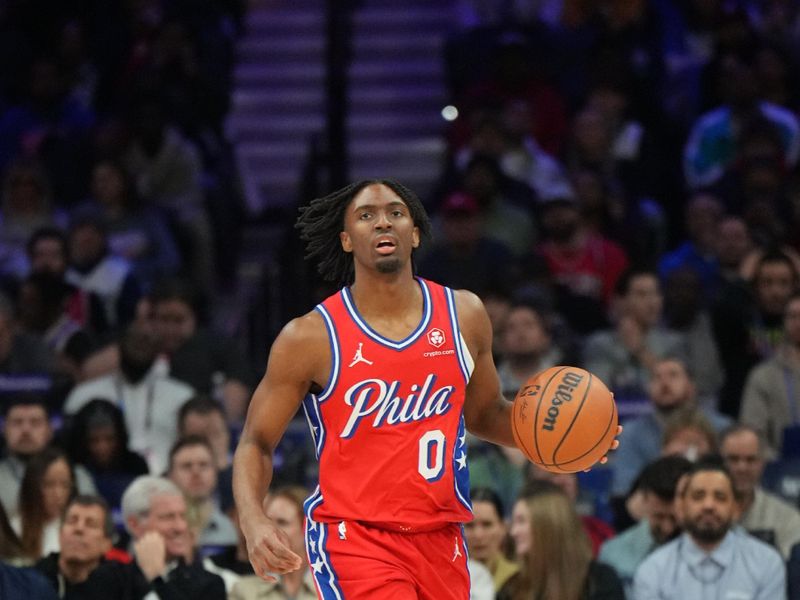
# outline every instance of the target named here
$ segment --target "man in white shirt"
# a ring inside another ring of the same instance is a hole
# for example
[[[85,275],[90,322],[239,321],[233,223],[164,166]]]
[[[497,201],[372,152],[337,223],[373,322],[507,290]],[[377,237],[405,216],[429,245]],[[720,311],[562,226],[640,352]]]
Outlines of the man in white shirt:
[[[65,414],[74,414],[84,405],[94,398],[102,398],[114,403],[123,411],[130,438],[129,447],[144,456],[152,473],[160,474],[167,468],[169,451],[176,438],[178,412],[183,404],[194,395],[194,390],[186,384],[170,377],[159,374],[154,367],[157,351],[155,340],[149,333],[136,326],[131,326],[120,340],[120,367],[113,373],[90,380],[75,387],[65,401],[64,410]]]

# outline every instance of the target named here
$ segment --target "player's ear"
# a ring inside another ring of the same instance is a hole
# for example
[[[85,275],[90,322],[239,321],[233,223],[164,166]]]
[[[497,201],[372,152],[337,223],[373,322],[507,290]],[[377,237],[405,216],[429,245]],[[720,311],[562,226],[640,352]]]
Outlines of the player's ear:
[[[418,248],[420,244],[420,237],[419,228],[415,226],[412,231],[412,247],[414,248]]]
[[[346,253],[351,253],[353,249],[352,244],[350,237],[348,233],[342,230],[339,235],[342,248]]]

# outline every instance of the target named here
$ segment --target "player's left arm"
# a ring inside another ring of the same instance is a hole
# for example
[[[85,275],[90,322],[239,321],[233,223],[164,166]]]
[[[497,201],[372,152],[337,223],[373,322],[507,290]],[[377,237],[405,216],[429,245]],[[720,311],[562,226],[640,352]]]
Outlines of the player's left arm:
[[[456,290],[455,301],[460,329],[474,362],[474,369],[467,387],[464,408],[464,415],[467,429],[476,436],[490,442],[516,448],[511,428],[511,403],[503,397],[499,379],[492,356],[492,327],[487,313],[481,300],[474,293],[464,290]]]

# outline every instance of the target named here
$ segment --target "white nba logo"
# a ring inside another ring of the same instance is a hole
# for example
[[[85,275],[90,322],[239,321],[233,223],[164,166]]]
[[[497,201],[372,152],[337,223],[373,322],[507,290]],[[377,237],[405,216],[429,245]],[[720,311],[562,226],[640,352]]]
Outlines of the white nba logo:
[[[437,328],[432,328],[427,334],[427,338],[430,344],[435,347],[438,348],[446,342],[444,333],[441,329]]]

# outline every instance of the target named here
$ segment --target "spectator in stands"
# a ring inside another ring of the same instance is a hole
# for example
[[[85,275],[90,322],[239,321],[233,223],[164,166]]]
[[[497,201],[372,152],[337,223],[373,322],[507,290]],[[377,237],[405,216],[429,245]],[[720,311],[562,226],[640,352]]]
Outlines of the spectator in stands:
[[[456,289],[464,288],[473,291],[491,288],[509,280],[511,276],[512,256],[507,246],[502,242],[486,237],[483,233],[483,221],[477,201],[473,197],[457,191],[447,196],[440,208],[442,237],[426,251],[419,264],[419,272],[422,276]]]
[[[699,117],[693,126],[684,150],[684,173],[689,186],[695,189],[712,185],[723,177],[737,157],[738,133],[743,131],[754,119],[763,118],[771,122],[779,131],[783,147],[783,162],[790,167],[796,165],[800,151],[800,125],[794,115],[787,109],[762,100],[759,96],[759,90],[754,71],[754,51],[751,45],[748,49],[726,50],[720,55],[720,68],[718,79],[723,95],[723,104]]]
[[[2,195],[0,202],[0,274],[15,279],[23,278],[29,268],[25,254],[25,244],[32,233],[40,227],[57,225],[59,220],[54,213],[51,206],[51,191],[49,177],[40,163],[30,160],[18,160],[10,165],[3,178]]]
[[[197,436],[189,436],[176,441],[171,450],[167,475],[183,492],[187,502],[187,521],[202,555],[212,553],[220,547],[236,545],[237,540],[236,529],[226,515],[221,511],[217,497],[217,472],[212,447],[206,438]]]
[[[70,500],[66,506],[59,530],[59,551],[50,553],[36,563],[36,567],[49,581],[55,591],[63,598],[81,598],[90,597],[91,583],[87,580],[104,559],[104,555],[112,546],[112,542],[115,531],[110,509],[103,499],[97,496],[87,496],[79,495]]]
[[[236,529],[237,541],[235,545],[226,547],[203,559],[203,565],[206,570],[219,575],[224,579],[227,592],[230,594],[234,586],[243,576],[254,575],[254,571],[249,559],[246,542],[238,522],[238,513],[234,502],[225,511],[226,516],[230,519]]]
[[[681,360],[669,357],[665,357],[655,362],[649,388],[649,394],[652,404],[653,412],[628,421],[625,425],[625,441],[611,458],[611,465],[613,470],[612,495],[618,499],[628,494],[637,475],[648,463],[654,460],[660,455],[663,434],[667,419],[681,410],[699,411],[707,416],[715,430],[720,431],[731,425],[731,420],[711,409],[697,406],[696,390],[687,366]]]
[[[128,449],[129,437],[122,410],[112,402],[101,398],[90,399],[70,420],[67,438],[67,447],[70,458],[76,463],[84,465],[90,473],[99,492],[112,508],[119,508],[123,492],[136,477],[147,474],[149,470],[147,463],[141,455]]]
[[[0,500],[10,518],[17,514],[19,492],[28,461],[35,455],[43,451],[52,440],[53,434],[46,404],[41,396],[33,394],[17,394],[5,399],[3,433],[6,457],[0,462]],[[84,494],[96,493],[91,477],[83,467],[76,465],[74,470],[78,492]]]
[[[714,249],[719,269],[720,281],[720,286],[741,285],[743,281],[742,276],[742,267],[746,259],[754,249],[754,244],[747,225],[741,217],[733,216],[726,216],[718,222],[714,236]],[[717,296],[708,299],[712,304],[720,293],[718,289]]]
[[[628,259],[621,247],[607,238],[588,229],[574,198],[570,196],[541,199],[539,211],[543,237],[535,252],[543,258],[556,287],[558,307],[570,326],[579,333],[585,334],[607,324],[607,313],[618,279],[628,266]]]
[[[0,597],[7,598],[35,598],[39,600],[58,600],[58,595],[53,590],[45,578],[35,569],[14,567],[0,560]]]
[[[207,571],[191,561],[193,551],[191,534],[187,523],[185,499],[179,489],[170,481],[161,477],[143,476],[136,479],[126,491],[122,501],[122,514],[126,527],[132,536],[135,561],[130,564],[121,564],[108,561],[99,567],[92,575],[92,583],[105,593],[104,597],[125,600],[132,600],[144,598],[151,594],[158,598],[190,598],[194,600],[219,600],[225,597],[225,585],[220,577]]]
[[[504,177],[496,158],[485,155],[475,155],[469,161],[461,177],[460,187],[463,192],[475,199],[478,205],[483,224],[483,234],[488,238],[503,243],[514,256],[520,256],[529,251],[535,236],[534,224],[529,211],[514,205],[503,192],[502,182]]]
[[[644,516],[638,523],[603,543],[599,553],[598,560],[613,567],[625,586],[627,598],[632,598],[632,588],[633,578],[637,568],[654,549],[670,541],[680,533],[680,527],[675,514],[675,497],[678,480],[691,469],[691,464],[687,459],[675,456],[667,456],[655,460],[646,466],[638,478],[637,489],[641,492]]]
[[[614,536],[614,529],[607,523],[600,518],[594,515],[595,507],[594,499],[590,495],[585,498],[581,491],[576,473],[556,473],[540,468],[534,464],[528,462],[526,484],[522,491],[522,495],[534,492],[544,483],[546,487],[553,485],[560,489],[573,504],[580,517],[581,523],[590,542],[592,551],[592,557],[596,557],[602,544]]]
[[[793,293],[798,290],[799,277],[795,265],[789,257],[779,252],[763,254],[756,266],[752,282],[748,289],[728,288],[712,310],[712,327],[725,373],[725,382],[720,393],[720,410],[734,417],[739,417],[741,396],[747,376],[753,366],[772,355],[783,339],[783,321],[786,304]]]
[[[178,236],[188,240],[189,253],[187,262],[195,284],[207,293],[213,291],[215,264],[211,227],[206,209],[202,185],[202,162],[197,147],[168,121],[163,105],[154,95],[138,99],[132,115],[132,136],[123,156],[124,163],[130,173],[135,174],[135,186],[140,196],[167,213],[178,230]]]
[[[131,264],[126,260],[112,253],[109,246],[107,227],[98,215],[76,215],[71,224],[69,234],[69,252],[71,264],[66,274],[67,281],[89,293],[97,294],[103,305],[105,319],[111,329],[117,331],[122,329],[133,320],[137,303],[141,295],[141,284],[135,276]]]
[[[508,530],[505,520],[505,514],[501,499],[495,491],[489,488],[473,488],[470,494],[474,516],[473,520],[465,524],[465,537],[471,558],[475,559],[487,567],[493,579],[495,591],[499,591],[503,586],[518,570],[517,564],[509,560],[504,553],[505,542],[508,534]]]
[[[780,456],[783,450],[784,436],[787,429],[800,426],[800,417],[797,413],[798,407],[798,391],[800,391],[800,294],[794,293],[786,304],[784,315],[784,339],[773,355],[755,366],[748,375],[742,397],[740,420],[754,429],[766,445],[765,451],[768,457]],[[791,454],[797,453],[798,448],[791,448]]]
[[[16,330],[14,323],[13,307],[5,297],[0,294],[0,375],[4,380],[3,392],[8,393],[33,391],[43,393],[52,390],[55,364],[53,355],[42,342],[31,336]]]
[[[20,540],[16,533],[12,527],[2,503],[0,503],[0,564],[6,563],[11,564],[26,562]]]
[[[717,433],[707,417],[701,411],[690,410],[680,410],[669,416],[665,422],[661,453],[662,456],[683,456],[691,461],[695,461],[704,456],[717,453],[718,447]]]
[[[198,297],[189,284],[179,280],[165,280],[155,287],[151,297],[153,326],[162,357],[167,363],[170,376],[187,383],[199,393],[208,395],[221,402],[225,408],[229,423],[237,423],[243,419],[249,401],[253,376],[250,365],[234,340],[218,332],[213,332],[201,326]]]
[[[724,378],[721,361],[712,330],[711,319],[707,306],[711,297],[704,294],[700,277],[697,271],[690,267],[678,267],[669,272],[664,282],[664,323],[670,329],[682,335],[684,339],[688,364],[692,365],[700,401],[711,406],[716,406],[718,393]]]
[[[724,207],[718,198],[708,193],[701,192],[693,194],[686,205],[684,229],[688,235],[687,239],[672,251],[663,256],[659,262],[658,271],[663,283],[672,272],[679,269],[689,268],[698,274],[702,285],[703,298],[710,299],[714,297],[718,283],[719,269],[715,253],[716,237],[718,226],[725,213]]]
[[[164,277],[176,274],[180,265],[180,257],[176,243],[162,214],[138,198],[131,176],[120,162],[103,158],[94,165],[91,177],[91,199],[75,210],[78,214],[90,211],[102,216],[108,228],[108,243],[112,253],[128,260],[132,265],[136,278],[146,286]]]
[[[31,273],[20,285],[17,302],[17,311],[22,331],[39,339],[53,355],[55,360],[55,369],[59,374],[68,378],[70,385],[82,378],[82,364],[94,349],[94,338],[69,314],[69,305],[72,294],[72,287],[58,275],[46,272]]]
[[[615,329],[596,332],[587,339],[584,349],[584,367],[602,380],[615,395],[620,415],[626,417],[640,413],[647,405],[647,387],[658,359],[668,356],[686,358],[685,340],[677,333],[662,326],[663,300],[660,283],[656,274],[648,269],[633,267],[622,275],[616,284],[617,306],[617,323]]]
[[[592,599],[625,600],[622,585],[612,569],[592,559],[591,546],[572,503],[560,489],[539,490],[532,496],[523,496],[515,503],[512,513],[511,534],[521,569],[504,586],[497,595],[498,600],[521,600],[527,598],[557,598],[565,600]]]
[[[225,419],[225,411],[221,404],[206,396],[195,396],[183,404],[178,415],[178,436],[181,438],[189,436],[201,436],[208,440],[214,452],[214,457],[218,480],[217,488],[220,506],[224,512],[233,504],[232,479],[232,468],[231,431]],[[300,469],[305,469],[305,461],[295,452],[290,459],[299,459]],[[295,460],[288,460],[289,464],[295,464]]]
[[[551,333],[551,326],[546,315],[532,303],[524,302],[516,302],[510,309],[501,333],[500,344],[502,357],[498,365],[498,374],[500,378],[502,392],[508,399],[513,399],[523,384],[534,375],[550,367],[562,364],[573,364],[574,360],[568,358],[563,350],[556,345]]]
[[[75,478],[72,466],[64,452],[53,447],[48,447],[31,457],[26,466],[20,487],[18,514],[11,519],[11,524],[20,538],[24,553],[30,558],[36,560],[51,553],[59,551],[59,531],[64,510],[76,491]]]
[[[194,390],[184,383],[160,374],[155,365],[157,353],[156,341],[153,335],[138,326],[131,326],[125,333],[120,342],[120,367],[113,373],[87,381],[75,387],[65,401],[64,410],[66,414],[74,414],[92,399],[103,398],[113,403],[123,411],[130,438],[130,449],[141,454],[147,462],[151,473],[161,473],[167,467],[169,450],[176,437],[178,412],[183,403],[194,395]]]
[[[731,474],[739,508],[739,523],[751,534],[776,547],[786,560],[789,556],[792,546],[800,541],[800,513],[797,509],[781,499],[763,489],[761,482],[765,464],[764,449],[757,432],[746,425],[736,425],[722,434],[720,446],[721,453],[727,467]]]
[[[70,291],[66,311],[71,319],[94,334],[105,332],[108,328],[104,308],[101,300],[97,295],[66,282],[66,273],[69,263],[67,235],[60,229],[51,227],[43,227],[35,231],[28,240],[26,249],[31,274],[46,273],[56,276],[66,283]]]
[[[256,600],[260,598],[295,598],[299,600],[312,600],[317,597],[313,577],[307,563],[303,560],[303,566],[299,569],[284,574],[278,577],[276,581],[269,583],[255,575],[243,577],[235,586],[230,595],[230,600]],[[305,553],[304,515],[303,504],[308,493],[305,489],[297,487],[280,488],[270,493],[266,501],[265,514],[274,521],[284,534],[290,549],[297,553]]]
[[[679,499],[685,532],[680,537],[660,547],[647,557],[637,570],[634,578],[633,597],[637,599],[662,598],[718,598],[735,596],[754,598],[784,598],[786,593],[786,576],[784,564],[778,552],[761,541],[734,527],[737,511],[733,481],[727,470],[716,462],[696,463],[689,475]]]

